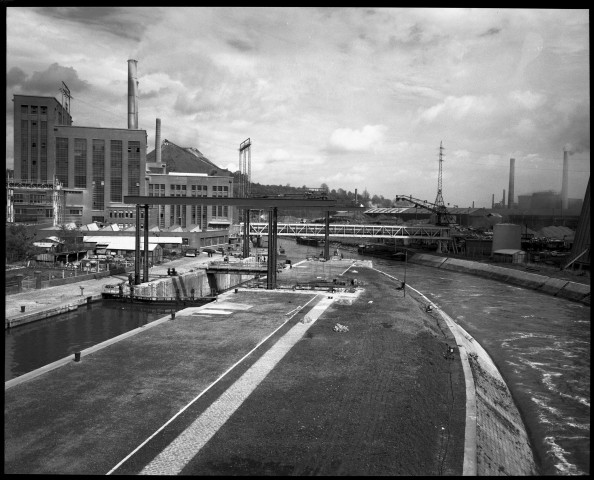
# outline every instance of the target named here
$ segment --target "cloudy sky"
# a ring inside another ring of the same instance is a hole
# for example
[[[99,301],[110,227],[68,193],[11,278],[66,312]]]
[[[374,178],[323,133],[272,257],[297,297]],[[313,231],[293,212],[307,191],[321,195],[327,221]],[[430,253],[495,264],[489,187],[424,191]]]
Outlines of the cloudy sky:
[[[178,7],[97,8],[81,7],[55,8],[7,7],[7,168],[13,165],[13,127],[12,94],[53,96],[61,101],[59,89],[63,80],[72,91],[71,112],[76,126],[127,128],[127,59],[136,59],[139,85],[139,128],[148,131],[148,151],[154,150],[156,117],[161,119],[163,138],[185,147],[195,147],[219,166],[239,170],[239,144],[250,137],[252,180],[258,183],[316,187],[325,182],[331,189],[359,190],[393,199],[398,193],[432,201],[436,200],[440,141],[444,145],[443,199],[452,206],[490,206],[493,193],[497,202],[508,189],[510,158],[515,158],[515,196],[545,190],[561,191],[563,150],[570,149],[569,198],[583,198],[590,172],[589,10],[426,9]]]

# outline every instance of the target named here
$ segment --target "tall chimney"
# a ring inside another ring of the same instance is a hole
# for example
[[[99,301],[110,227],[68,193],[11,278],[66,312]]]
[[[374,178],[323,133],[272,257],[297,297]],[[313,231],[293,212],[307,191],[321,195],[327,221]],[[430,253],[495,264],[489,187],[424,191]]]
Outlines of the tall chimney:
[[[504,188],[503,190],[502,205],[502,207],[505,207],[505,202],[506,192]]]
[[[491,208],[494,208],[494,194],[492,194],[492,204]]]
[[[155,160],[158,166],[160,166],[161,162],[161,119],[157,117],[156,122],[156,131],[155,144],[156,160]]]
[[[128,62],[128,129],[138,129],[138,92],[137,69],[137,60],[129,59]]]
[[[562,182],[561,196],[562,204],[562,209],[565,210],[568,208],[568,163],[569,151],[566,149],[564,149],[563,167]]]
[[[510,167],[509,180],[508,203],[508,209],[511,209],[513,207],[514,199],[514,188],[515,166],[515,160],[514,158],[510,158]]]

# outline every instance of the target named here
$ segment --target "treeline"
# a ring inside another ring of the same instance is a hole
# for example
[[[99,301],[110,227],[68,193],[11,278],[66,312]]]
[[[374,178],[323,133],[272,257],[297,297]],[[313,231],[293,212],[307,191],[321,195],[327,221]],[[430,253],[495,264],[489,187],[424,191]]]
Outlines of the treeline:
[[[328,192],[330,197],[337,200],[341,203],[348,204],[361,204],[366,207],[370,207],[374,206],[378,207],[389,208],[394,206],[394,199],[385,198],[381,195],[372,195],[365,189],[361,192],[353,193],[355,192],[345,190],[341,188],[335,189],[329,189],[328,185],[323,183],[319,186],[315,186],[311,185],[307,186],[295,187],[288,184],[284,185],[265,185],[253,182],[250,185],[250,193],[254,196],[290,194],[302,194],[310,188],[323,188]],[[241,176],[240,172],[236,171],[233,175],[234,179],[234,196],[239,196],[239,192]]]

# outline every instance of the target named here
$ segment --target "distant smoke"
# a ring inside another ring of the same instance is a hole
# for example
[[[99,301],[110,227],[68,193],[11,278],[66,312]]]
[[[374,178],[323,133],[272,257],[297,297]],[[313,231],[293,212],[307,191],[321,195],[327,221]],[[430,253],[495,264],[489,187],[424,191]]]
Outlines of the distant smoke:
[[[570,154],[568,155],[573,155],[575,153],[575,149],[571,143],[566,143],[563,150],[564,152],[568,152]]]

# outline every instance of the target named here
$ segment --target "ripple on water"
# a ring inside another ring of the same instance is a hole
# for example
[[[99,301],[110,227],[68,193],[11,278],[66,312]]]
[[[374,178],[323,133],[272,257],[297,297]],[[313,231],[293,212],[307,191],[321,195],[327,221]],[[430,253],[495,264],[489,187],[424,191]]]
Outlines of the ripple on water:
[[[571,463],[566,458],[570,454],[557,444],[554,436],[546,436],[544,439],[547,451],[547,455],[554,457],[555,467],[561,475],[585,475],[585,473],[579,470],[577,466]]]

